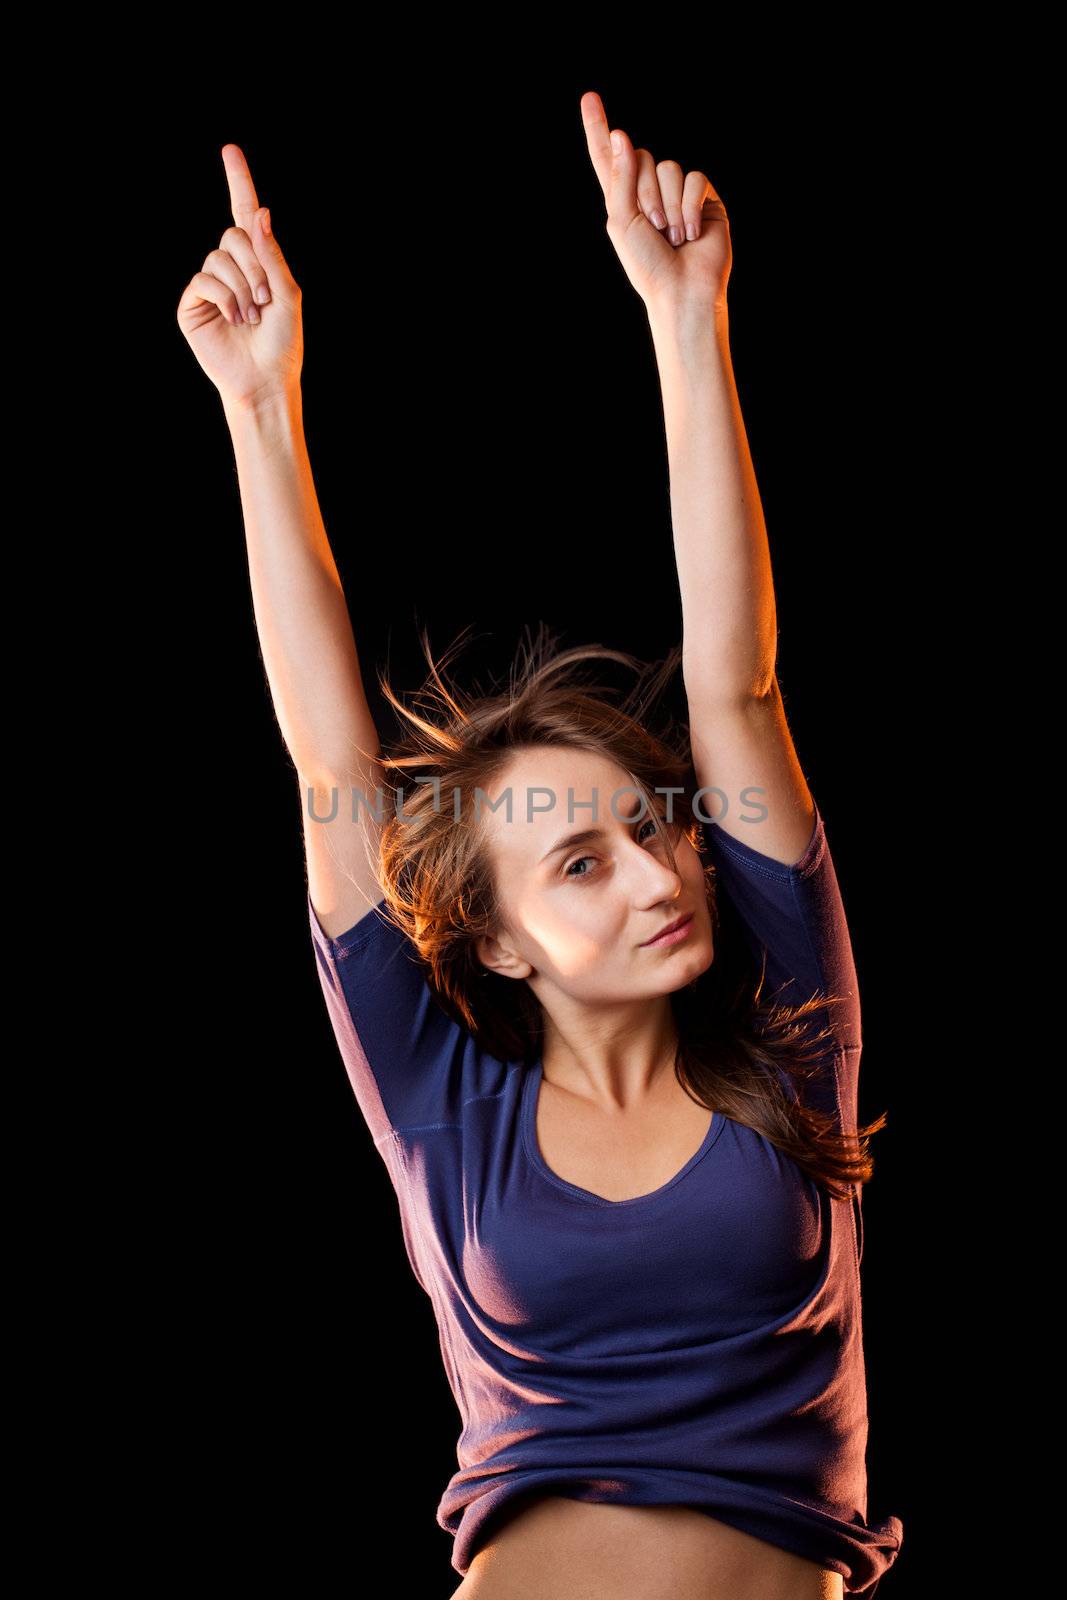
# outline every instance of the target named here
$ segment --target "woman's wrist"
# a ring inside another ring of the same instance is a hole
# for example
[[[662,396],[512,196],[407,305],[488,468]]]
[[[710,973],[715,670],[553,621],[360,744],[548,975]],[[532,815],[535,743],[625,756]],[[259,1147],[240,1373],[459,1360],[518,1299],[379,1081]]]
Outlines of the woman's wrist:
[[[732,367],[726,308],[663,306],[649,307],[649,325],[661,382],[673,390],[677,384],[686,389],[694,385],[703,390],[710,380],[717,384]]]
[[[715,302],[683,300],[672,298],[645,303],[653,338],[666,337],[673,342],[697,343],[709,339],[728,338],[728,311],[725,297]]]
[[[239,402],[223,400],[224,411],[232,435],[269,441],[279,440],[302,431],[302,393],[298,384],[289,388],[261,392],[254,397]]]

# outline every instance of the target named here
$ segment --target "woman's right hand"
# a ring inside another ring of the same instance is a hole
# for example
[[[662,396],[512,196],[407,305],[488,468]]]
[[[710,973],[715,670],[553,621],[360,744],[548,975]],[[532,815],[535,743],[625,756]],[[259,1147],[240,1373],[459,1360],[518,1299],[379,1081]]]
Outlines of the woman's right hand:
[[[177,311],[178,324],[200,365],[218,389],[225,407],[252,407],[277,395],[290,395],[299,385],[303,355],[301,292],[269,227],[269,210],[260,207],[247,163],[241,149],[233,143],[221,147],[227,176],[234,224],[223,233],[218,249],[212,250],[183,292]]]

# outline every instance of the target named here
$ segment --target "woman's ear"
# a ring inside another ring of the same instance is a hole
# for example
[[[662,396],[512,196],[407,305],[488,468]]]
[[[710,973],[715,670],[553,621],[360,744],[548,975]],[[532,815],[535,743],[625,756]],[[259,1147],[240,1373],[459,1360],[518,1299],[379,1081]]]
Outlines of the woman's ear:
[[[519,956],[495,936],[483,936],[476,941],[475,952],[477,961],[486,972],[491,971],[500,976],[515,979],[526,979],[533,970],[531,964]]]

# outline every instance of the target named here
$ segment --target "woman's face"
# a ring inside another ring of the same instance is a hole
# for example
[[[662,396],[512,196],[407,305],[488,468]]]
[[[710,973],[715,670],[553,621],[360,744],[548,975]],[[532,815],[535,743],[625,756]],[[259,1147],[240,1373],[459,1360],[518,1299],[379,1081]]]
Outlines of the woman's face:
[[[624,769],[599,754],[550,745],[516,753],[502,777],[486,793],[481,822],[488,838],[504,920],[498,939],[482,941],[480,953],[484,963],[507,976],[549,981],[574,999],[605,1003],[626,1003],[671,993],[703,974],[715,957],[702,860],[676,819],[670,829],[677,871],[644,801]],[[651,945],[647,943],[681,916],[692,914],[683,937]],[[669,795],[654,795],[660,817],[666,817]],[[595,836],[575,840],[573,835],[599,829]]]

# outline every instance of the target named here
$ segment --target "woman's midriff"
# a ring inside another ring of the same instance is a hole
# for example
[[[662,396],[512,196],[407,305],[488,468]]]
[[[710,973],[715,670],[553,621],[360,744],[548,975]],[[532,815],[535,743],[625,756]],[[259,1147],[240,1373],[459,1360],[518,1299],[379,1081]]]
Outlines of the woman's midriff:
[[[723,1524],[704,1512],[681,1506],[634,1507],[545,1496],[523,1502],[495,1527],[478,1550],[452,1600],[844,1600],[842,1575]]]

